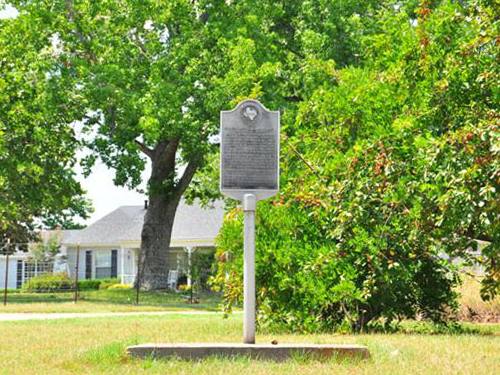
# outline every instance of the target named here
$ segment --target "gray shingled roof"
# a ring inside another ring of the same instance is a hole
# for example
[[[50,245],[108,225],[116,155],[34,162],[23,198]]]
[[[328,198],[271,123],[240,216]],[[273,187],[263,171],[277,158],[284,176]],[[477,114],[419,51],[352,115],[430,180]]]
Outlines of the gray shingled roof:
[[[63,237],[62,243],[68,245],[79,245],[92,244],[96,245],[117,244],[132,241],[140,241],[144,215],[146,211],[143,206],[121,206],[99,220],[84,229],[65,233]],[[179,205],[176,213],[172,235],[172,242],[180,241],[199,240],[206,240],[213,241],[218,233],[222,224],[224,211],[222,202],[218,201],[206,208],[203,208],[197,204],[189,205],[182,201]]]
[[[59,229],[54,229],[50,230],[43,230],[39,232],[42,242],[46,242],[53,236],[57,236],[60,240],[61,243],[71,243],[73,237],[78,234],[81,230],[75,229],[68,230],[68,229],[63,230]]]
[[[65,229],[66,230],[62,230],[62,238],[61,242],[66,243],[70,243],[73,237],[78,235],[81,231],[82,230],[77,229],[73,229],[69,230]]]

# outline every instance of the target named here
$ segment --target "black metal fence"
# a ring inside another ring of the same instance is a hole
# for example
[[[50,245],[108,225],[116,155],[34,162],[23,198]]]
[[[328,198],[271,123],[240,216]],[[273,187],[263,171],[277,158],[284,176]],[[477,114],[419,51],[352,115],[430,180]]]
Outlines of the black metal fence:
[[[53,260],[42,260],[26,257],[25,253],[17,252],[19,248],[13,244],[8,246],[4,246],[0,252],[0,277],[0,286],[3,290],[3,305],[13,304],[17,305],[43,303],[47,304],[71,302],[76,305],[81,302],[87,304],[96,304],[96,308],[103,308],[104,304],[117,306],[109,306],[115,310],[119,306],[130,305],[159,308],[198,308],[217,309],[220,301],[220,294],[210,291],[209,279],[213,272],[213,267],[207,259],[195,260],[186,272],[174,275],[175,282],[168,283],[169,288],[157,291],[144,291],[142,287],[143,269],[139,263],[137,275],[127,275],[125,285],[123,275],[119,278],[93,279],[81,277],[84,270],[78,270],[79,259],[77,259],[75,272],[61,273],[56,271]],[[82,256],[78,250],[77,258]]]

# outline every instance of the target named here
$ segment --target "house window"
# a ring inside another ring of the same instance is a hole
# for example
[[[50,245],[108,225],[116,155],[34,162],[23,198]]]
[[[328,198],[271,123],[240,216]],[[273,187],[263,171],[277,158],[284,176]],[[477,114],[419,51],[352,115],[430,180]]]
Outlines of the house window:
[[[53,262],[48,261],[50,262],[31,260],[26,260],[24,263],[24,282],[26,282],[32,278],[41,275],[51,273],[53,272]],[[18,264],[18,276],[21,271],[22,276],[22,269],[20,272]]]
[[[23,283],[23,262],[22,260],[18,260],[17,263],[16,282],[16,288],[18,289],[22,287]]]
[[[111,251],[101,250],[103,251],[95,251],[95,263],[96,267],[95,276],[98,279],[106,278],[110,278],[112,273],[112,260]]]

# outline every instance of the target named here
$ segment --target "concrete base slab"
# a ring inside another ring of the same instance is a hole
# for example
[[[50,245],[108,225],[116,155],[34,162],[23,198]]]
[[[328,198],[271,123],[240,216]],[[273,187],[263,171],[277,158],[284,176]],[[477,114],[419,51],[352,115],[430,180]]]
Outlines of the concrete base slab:
[[[345,358],[366,359],[370,357],[367,347],[359,345],[301,344],[249,344],[227,343],[222,344],[208,343],[197,343],[193,344],[145,344],[127,347],[127,351],[130,356],[141,358],[153,358],[176,357],[182,359],[197,360],[212,356],[221,357],[225,357],[246,356],[251,358],[283,361],[293,357],[305,355],[314,358],[325,359],[333,357],[341,359]]]

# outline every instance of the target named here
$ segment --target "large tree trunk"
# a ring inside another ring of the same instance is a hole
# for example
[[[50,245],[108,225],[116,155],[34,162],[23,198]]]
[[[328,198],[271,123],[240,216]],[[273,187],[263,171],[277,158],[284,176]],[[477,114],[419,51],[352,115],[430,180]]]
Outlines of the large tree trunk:
[[[165,289],[167,286],[169,268],[173,266],[168,264],[168,256],[174,220],[177,208],[183,193],[188,186],[197,168],[197,161],[193,160],[187,165],[181,178],[177,180],[175,176],[176,166],[176,152],[179,144],[178,140],[171,140],[167,142],[160,142],[154,150],[148,149],[142,145],[142,151],[152,159],[152,170],[149,182],[149,204],[145,215],[141,238],[141,248],[139,256],[138,273],[138,283],[140,288],[147,290]]]
[[[141,254],[139,265],[139,284],[141,288],[148,290],[166,289],[167,285],[168,272],[171,266],[168,263],[168,253],[175,214],[180,199],[173,199],[169,200],[159,197],[151,199],[144,219],[141,238]]]

